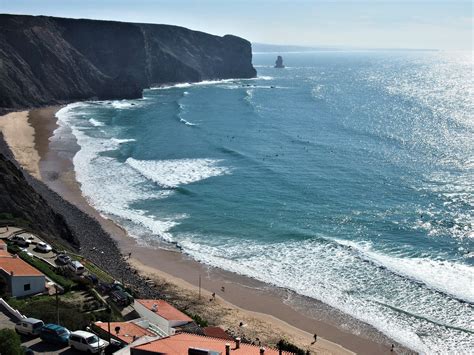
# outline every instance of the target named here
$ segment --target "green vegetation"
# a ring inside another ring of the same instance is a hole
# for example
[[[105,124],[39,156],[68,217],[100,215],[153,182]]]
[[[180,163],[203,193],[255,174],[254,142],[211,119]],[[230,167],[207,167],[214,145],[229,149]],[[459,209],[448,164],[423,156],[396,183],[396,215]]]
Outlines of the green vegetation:
[[[0,354],[5,355],[23,355],[24,352],[21,346],[21,340],[19,335],[13,330],[4,328],[0,330]]]
[[[66,278],[56,273],[50,265],[36,258],[30,256],[24,252],[19,252],[19,256],[28,263],[43,273],[55,282],[62,286],[66,292],[76,285],[73,281]]]
[[[106,321],[110,318],[104,305],[100,302],[96,300],[94,296],[86,292],[71,292],[60,297],[57,305],[55,296],[40,296],[24,299],[9,298],[8,302],[12,307],[17,309],[26,316],[40,319],[47,323],[57,323],[58,311],[59,309],[59,324],[71,330],[83,329],[91,323],[99,320]],[[123,320],[120,315],[112,312],[111,321],[119,321]]]
[[[299,355],[305,355],[307,352],[293,344],[283,339],[281,339],[277,344],[277,348],[280,350],[290,352]]]
[[[195,323],[202,327],[207,327],[208,325],[208,321],[197,314],[191,314],[185,311],[183,313],[187,314],[187,315],[193,319]]]
[[[106,283],[110,283],[114,281],[114,278],[112,277],[106,272],[101,269],[96,265],[89,261],[83,260],[81,262],[88,271],[92,274],[96,275],[99,280],[104,282]]]
[[[0,213],[0,220],[10,220],[14,219],[13,215],[10,213]]]
[[[15,226],[23,228],[29,228],[32,226],[31,225],[30,221],[28,221],[20,217],[15,216],[10,213],[0,213],[0,225],[4,225]]]

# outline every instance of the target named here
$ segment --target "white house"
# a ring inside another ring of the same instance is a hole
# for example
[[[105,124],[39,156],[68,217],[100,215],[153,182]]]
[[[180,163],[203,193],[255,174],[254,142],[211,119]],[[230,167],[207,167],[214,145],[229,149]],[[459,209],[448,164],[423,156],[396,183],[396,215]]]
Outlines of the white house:
[[[14,297],[21,297],[41,293],[45,290],[46,279],[44,274],[39,271],[15,255],[13,256],[2,251],[0,254],[0,278],[6,288],[6,293]]]
[[[0,239],[0,257],[3,256],[12,256],[8,253],[7,249],[7,245],[4,241]]]
[[[136,299],[134,302],[134,308],[140,316],[147,319],[152,323],[156,325],[168,335],[171,335],[175,333],[174,328],[187,324],[193,321],[190,317],[180,311],[172,306],[164,300]]]

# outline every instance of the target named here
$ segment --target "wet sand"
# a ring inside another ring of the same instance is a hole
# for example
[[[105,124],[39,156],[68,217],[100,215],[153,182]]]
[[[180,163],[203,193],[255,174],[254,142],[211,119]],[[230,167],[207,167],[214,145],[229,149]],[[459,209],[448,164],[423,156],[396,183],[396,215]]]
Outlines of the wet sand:
[[[140,245],[119,226],[98,213],[81,194],[80,186],[75,179],[72,157],[79,148],[73,140],[57,145],[50,144],[50,138],[57,127],[55,115],[59,107],[30,110],[29,122],[34,128],[34,147],[40,157],[39,168],[41,178],[51,189],[98,221],[117,243],[124,254],[131,253],[130,264],[144,276],[170,283],[182,293],[189,293],[190,297],[198,297],[198,285],[201,278],[201,300],[199,308],[200,315],[204,317],[216,318],[216,311],[221,310],[219,319],[212,319],[224,328],[243,335],[249,340],[259,334],[259,338],[282,336],[299,346],[319,354],[348,354],[352,352],[363,354],[389,354],[392,341],[370,326],[360,322],[318,301],[300,296],[288,290],[277,288],[250,278],[201,264],[189,258],[176,250],[154,249]],[[409,353],[407,349],[398,346],[395,353]],[[211,292],[217,293],[217,301],[210,302]],[[318,334],[318,341],[311,346],[314,332]],[[238,326],[241,321],[249,325],[244,329]],[[225,286],[225,292],[221,291],[221,286]]]

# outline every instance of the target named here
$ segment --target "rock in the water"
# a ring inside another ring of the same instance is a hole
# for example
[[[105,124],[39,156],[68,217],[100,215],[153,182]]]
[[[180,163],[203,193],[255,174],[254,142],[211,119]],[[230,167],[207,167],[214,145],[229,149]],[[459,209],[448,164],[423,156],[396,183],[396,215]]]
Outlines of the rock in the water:
[[[283,60],[282,56],[278,56],[276,61],[275,64],[275,68],[284,68],[285,66],[283,64]]]

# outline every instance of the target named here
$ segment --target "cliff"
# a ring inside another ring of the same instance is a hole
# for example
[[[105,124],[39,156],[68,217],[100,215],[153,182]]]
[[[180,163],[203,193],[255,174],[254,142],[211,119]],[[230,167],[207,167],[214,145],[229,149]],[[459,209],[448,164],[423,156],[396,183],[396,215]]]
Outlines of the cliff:
[[[71,244],[77,246],[78,242],[74,234],[70,229],[63,216],[55,211],[44,197],[39,194],[31,185],[32,179],[28,175],[23,173],[22,169],[16,164],[10,151],[3,139],[3,137],[0,132],[0,224],[7,224],[20,226],[31,230],[49,239],[65,240]]]
[[[241,38],[229,35],[221,37],[174,26],[34,16],[0,14],[0,111],[88,99],[140,98],[144,88],[165,83],[184,82],[194,82],[211,79],[240,78],[254,77],[256,72],[251,63],[251,43]]]

